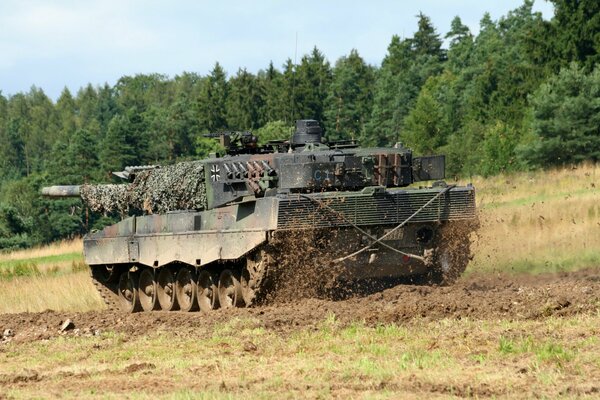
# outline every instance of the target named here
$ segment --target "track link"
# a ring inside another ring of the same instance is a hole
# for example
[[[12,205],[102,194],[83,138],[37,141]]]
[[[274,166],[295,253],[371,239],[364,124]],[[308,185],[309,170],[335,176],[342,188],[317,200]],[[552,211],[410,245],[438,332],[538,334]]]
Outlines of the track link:
[[[118,280],[112,283],[111,279],[107,279],[105,271],[102,271],[103,266],[92,266],[90,269],[90,275],[93,283],[101,297],[105,303],[109,311],[121,311],[120,300],[118,296]]]

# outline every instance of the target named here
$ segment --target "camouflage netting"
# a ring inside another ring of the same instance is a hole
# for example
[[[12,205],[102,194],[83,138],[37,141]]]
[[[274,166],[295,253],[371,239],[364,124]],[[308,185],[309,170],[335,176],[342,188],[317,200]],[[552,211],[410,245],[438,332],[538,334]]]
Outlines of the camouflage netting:
[[[131,184],[119,185],[86,185],[82,186],[80,193],[84,202],[95,212],[112,212],[117,211],[125,214],[131,210],[138,210],[147,213],[162,213],[175,210],[203,210],[206,206],[206,188],[204,180],[204,167],[201,162],[195,161],[193,162],[185,162],[150,170],[139,172]]]
[[[115,211],[124,212],[128,211],[127,194],[128,185],[124,184],[107,184],[105,185],[82,185],[80,189],[80,195],[84,203],[87,204],[90,209],[95,212],[110,213]]]

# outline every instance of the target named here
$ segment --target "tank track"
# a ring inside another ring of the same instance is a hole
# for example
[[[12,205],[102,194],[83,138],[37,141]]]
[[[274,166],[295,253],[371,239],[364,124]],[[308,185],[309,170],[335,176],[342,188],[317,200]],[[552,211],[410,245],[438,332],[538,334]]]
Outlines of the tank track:
[[[270,274],[274,262],[273,260],[273,256],[267,249],[263,248],[258,250],[253,254],[248,257],[247,261],[246,270],[249,277],[248,281],[253,290],[253,295],[245,298],[247,308],[254,305],[262,303],[266,298],[270,287]]]
[[[93,284],[106,305],[109,311],[121,311],[120,300],[117,293],[118,287],[118,282],[111,282],[111,280],[106,278],[105,271],[102,271],[102,266],[90,267],[90,274]]]

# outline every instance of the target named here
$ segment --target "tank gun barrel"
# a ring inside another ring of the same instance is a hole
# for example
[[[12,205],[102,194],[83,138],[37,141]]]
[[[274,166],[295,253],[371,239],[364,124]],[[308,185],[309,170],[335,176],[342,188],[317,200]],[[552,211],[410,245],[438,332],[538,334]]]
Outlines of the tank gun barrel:
[[[58,186],[54,186],[44,187],[40,190],[42,195],[48,197],[80,197],[80,185],[62,185]]]

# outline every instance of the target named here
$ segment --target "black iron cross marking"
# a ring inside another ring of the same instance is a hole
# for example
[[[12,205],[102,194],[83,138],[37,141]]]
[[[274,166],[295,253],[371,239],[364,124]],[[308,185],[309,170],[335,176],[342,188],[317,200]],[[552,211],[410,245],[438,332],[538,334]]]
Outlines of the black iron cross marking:
[[[211,171],[211,180],[214,182],[216,182],[220,180],[220,169],[218,165],[213,165],[211,168],[210,173]]]

